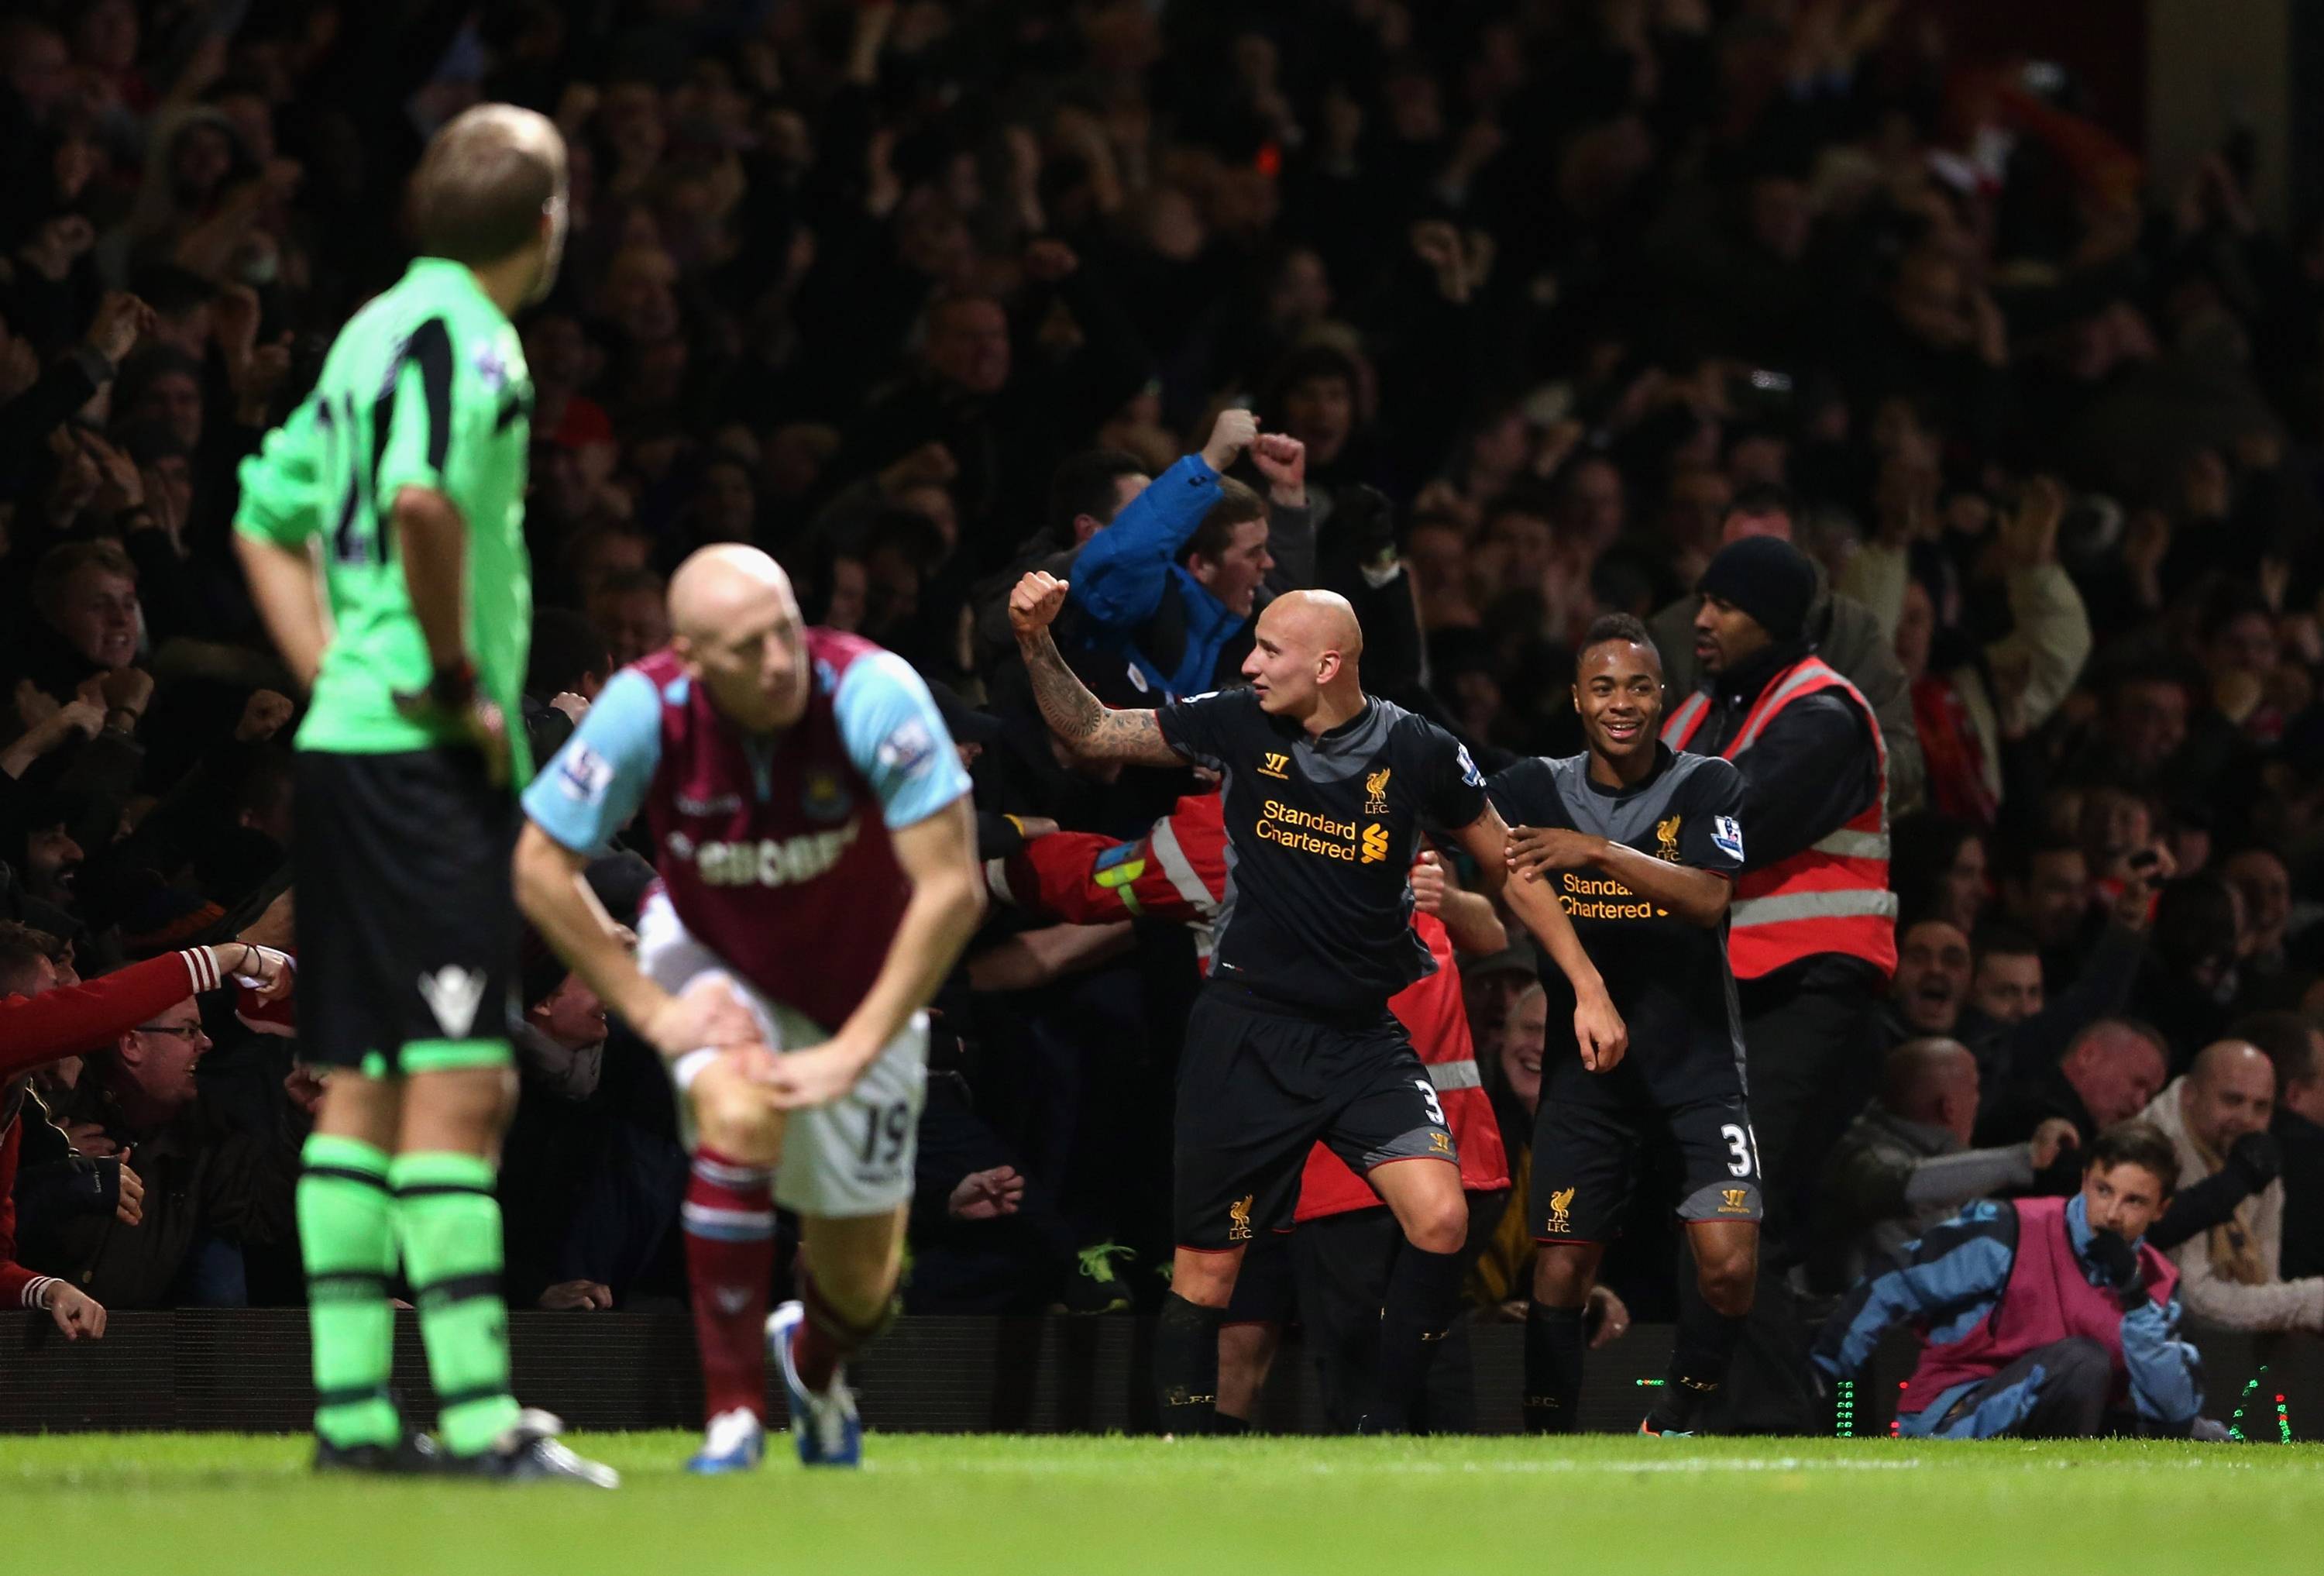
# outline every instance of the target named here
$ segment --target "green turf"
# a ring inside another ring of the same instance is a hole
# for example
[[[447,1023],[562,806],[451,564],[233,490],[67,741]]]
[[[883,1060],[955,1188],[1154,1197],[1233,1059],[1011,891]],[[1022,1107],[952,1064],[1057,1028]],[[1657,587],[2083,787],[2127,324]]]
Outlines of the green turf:
[[[547,1485],[512,1489],[444,1483],[310,1479],[303,1440],[226,1435],[0,1437],[0,1498],[17,1553],[71,1549],[70,1566],[146,1576],[176,1571],[510,1576],[616,1570],[629,1576],[741,1576],[741,1572],[1169,1572],[1176,1576],[1445,1571],[1450,1576],[1645,1571],[2074,1572],[2315,1570],[2324,1499],[2324,1447],[2136,1443],[1933,1445],[1880,1441],[1244,1440],[1185,1442],[1119,1439],[872,1435],[862,1473],[804,1473],[784,1453],[757,1476],[696,1481],[677,1470],[691,1437],[638,1433],[576,1438],[627,1475],[618,1494]]]

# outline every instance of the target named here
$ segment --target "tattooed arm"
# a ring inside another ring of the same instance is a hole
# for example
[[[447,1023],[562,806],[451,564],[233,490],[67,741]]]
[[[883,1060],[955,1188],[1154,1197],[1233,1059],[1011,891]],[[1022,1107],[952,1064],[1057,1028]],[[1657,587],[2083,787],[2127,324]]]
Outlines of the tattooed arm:
[[[1069,585],[1043,572],[1027,574],[1010,595],[1009,613],[1042,714],[1056,736],[1083,758],[1156,766],[1183,765],[1183,758],[1165,741],[1153,710],[1108,710],[1066,666],[1055,644],[1049,627],[1062,607]]]

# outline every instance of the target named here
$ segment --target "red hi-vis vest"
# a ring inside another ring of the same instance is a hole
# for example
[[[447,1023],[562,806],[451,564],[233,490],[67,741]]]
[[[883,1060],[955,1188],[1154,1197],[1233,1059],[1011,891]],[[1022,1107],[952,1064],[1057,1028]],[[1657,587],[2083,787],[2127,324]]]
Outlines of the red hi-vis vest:
[[[1895,968],[1895,897],[1888,889],[1889,833],[1886,816],[1887,760],[1885,743],[1874,710],[1852,684],[1816,657],[1810,656],[1779,673],[1768,683],[1721,755],[1731,761],[1749,748],[1784,707],[1824,690],[1840,689],[1860,710],[1869,727],[1879,766],[1877,791],[1865,809],[1809,847],[1769,866],[1746,870],[1738,878],[1729,912],[1729,961],[1738,979],[1757,979],[1812,955],[1838,953],[1861,957],[1892,976]],[[1709,696],[1698,690],[1667,721],[1660,736],[1673,750],[1683,750],[1700,729],[1710,708]]]

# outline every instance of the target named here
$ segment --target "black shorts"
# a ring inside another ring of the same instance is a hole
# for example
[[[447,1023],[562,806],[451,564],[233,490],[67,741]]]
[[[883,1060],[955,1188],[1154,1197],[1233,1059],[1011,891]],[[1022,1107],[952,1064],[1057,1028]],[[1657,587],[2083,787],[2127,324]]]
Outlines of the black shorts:
[[[1246,1248],[1262,1232],[1290,1226],[1307,1153],[1319,1138],[1360,1176],[1387,1161],[1429,1157],[1458,1165],[1458,1155],[1434,1085],[1399,1023],[1386,1009],[1333,1016],[1269,1000],[1235,986],[1213,982],[1200,994],[1189,1015],[1178,1079],[1175,1147],[1174,1217],[1177,1244],[1195,1250],[1218,1251]]]
[[[298,1035],[302,1060],[383,1076],[506,1062],[514,1003],[519,921],[510,869],[519,814],[509,789],[492,786],[480,756],[469,751],[425,751],[373,755],[301,751],[297,757],[293,861],[298,961]]]
[[[1693,1098],[1666,1106],[1648,1092],[1647,1081],[1626,1061],[1609,1074],[1591,1074],[1577,1064],[1555,1069],[1544,1082],[1533,1148],[1530,1203],[1532,1234],[1538,1242],[1605,1242],[1618,1232],[1640,1180],[1643,1158],[1650,1148],[1674,1148],[1681,1179],[1674,1212],[1681,1221],[1758,1221],[1763,1213],[1758,1156],[1739,1076],[1730,1066],[1705,1078]]]

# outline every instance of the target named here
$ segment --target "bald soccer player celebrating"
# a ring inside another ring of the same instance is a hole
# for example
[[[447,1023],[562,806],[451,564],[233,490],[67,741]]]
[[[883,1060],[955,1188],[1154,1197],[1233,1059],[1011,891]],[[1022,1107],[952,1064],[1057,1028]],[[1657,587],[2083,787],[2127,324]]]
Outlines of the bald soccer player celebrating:
[[[1244,687],[1145,710],[1107,711],[1065,666],[1049,632],[1068,585],[1037,570],[1012,591],[1009,613],[1044,716],[1063,743],[1085,758],[1157,765],[1201,764],[1221,772],[1232,864],[1216,928],[1213,972],[1188,1019],[1176,1100],[1174,1216],[1178,1249],[1156,1339],[1156,1377],[1164,1428],[1176,1433],[1209,1432],[1216,1405],[1218,1329],[1247,1247],[1259,1232],[1290,1226],[1304,1159],[1320,1138],[1393,1210],[1407,1241],[1388,1286],[1367,1433],[1406,1430],[1432,1353],[1457,1309],[1468,1220],[1454,1144],[1431,1081],[1386,1000],[1433,966],[1410,928],[1409,871],[1423,825],[1468,849],[1493,884],[1502,880],[1504,826],[1467,751],[1447,733],[1360,688],[1361,632],[1347,601],[1328,592],[1297,591],[1274,600],[1259,617]],[[1574,986],[1576,1039],[1591,1064],[1610,1066],[1625,1049],[1625,1029],[1571,924],[1540,883],[1511,883],[1510,903]]]
[[[532,922],[604,1000],[635,1024],[665,1017],[675,996],[728,990],[745,1004],[762,1044],[707,1044],[671,1058],[695,1156],[683,1220],[706,1392],[706,1437],[690,1469],[715,1473],[755,1466],[762,1455],[765,1347],[780,1364],[797,1449],[806,1465],[855,1466],[861,1433],[841,1363],[887,1323],[897,1281],[926,1077],[927,1006],[977,924],[983,901],[963,770],[926,685],[901,659],[854,636],[804,625],[785,572],[758,548],[729,544],[703,548],[682,564],[669,588],[673,644],[614,675],[565,747],[527,792],[516,863],[519,899]],[[640,915],[635,962],[589,894],[583,866],[643,807],[661,880]],[[800,1299],[766,1316],[777,1203],[804,1217]]]

